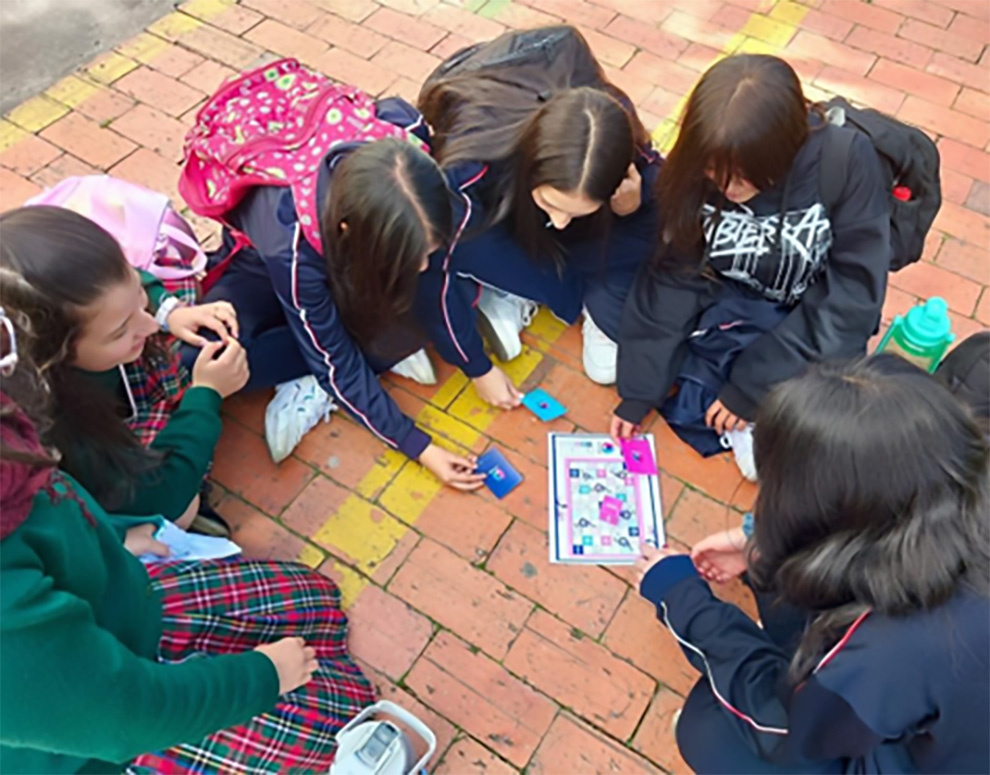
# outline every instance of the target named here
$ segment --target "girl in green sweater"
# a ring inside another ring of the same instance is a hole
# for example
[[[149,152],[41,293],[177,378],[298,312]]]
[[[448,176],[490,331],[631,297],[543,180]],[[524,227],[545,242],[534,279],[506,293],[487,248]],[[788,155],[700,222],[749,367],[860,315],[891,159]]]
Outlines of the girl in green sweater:
[[[0,396],[0,718],[0,759],[5,773],[109,773],[326,772],[334,756],[334,733],[374,698],[370,685],[346,652],[346,619],[339,606],[339,591],[330,580],[301,565],[233,560],[200,563],[160,562],[146,570],[134,555],[168,551],[153,541],[145,518],[110,517],[77,481],[57,468],[57,456],[39,442],[36,427],[47,428],[49,388],[31,362],[30,319],[12,307],[8,289],[18,284],[18,277],[0,268],[0,302],[19,322],[20,364],[14,373],[13,328],[1,307],[0,368],[5,378]]]
[[[12,271],[11,292],[37,331],[36,358],[54,392],[53,423],[44,440],[62,452],[61,467],[82,483],[107,512],[137,515],[161,515],[187,528],[203,509],[199,492],[221,431],[220,401],[244,386],[249,374],[245,353],[237,341],[236,313],[228,303],[188,306],[167,295],[163,286],[150,275],[131,268],[115,239],[95,223],[67,209],[37,205],[0,214],[0,266]],[[161,331],[203,348],[192,372],[191,387],[174,350],[175,341]],[[223,339],[208,345],[196,332],[201,326],[214,329]]]

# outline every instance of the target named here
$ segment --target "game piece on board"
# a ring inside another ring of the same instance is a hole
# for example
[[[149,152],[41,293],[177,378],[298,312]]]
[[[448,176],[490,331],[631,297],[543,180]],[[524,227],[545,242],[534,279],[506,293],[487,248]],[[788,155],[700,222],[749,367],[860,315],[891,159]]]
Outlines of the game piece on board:
[[[615,497],[611,496],[605,496],[602,501],[599,514],[600,520],[614,526],[618,524],[622,510],[622,501]]]
[[[623,456],[628,470],[632,473],[651,475],[656,475],[658,471],[649,442],[644,438],[640,437],[632,439],[624,439],[620,441]]]
[[[529,409],[541,420],[545,422],[551,421],[566,414],[566,407],[541,388],[537,388],[524,396],[522,400],[523,405]]]
[[[523,481],[523,477],[507,460],[499,450],[492,448],[483,454],[478,460],[476,472],[486,474],[485,484],[499,500],[504,497]]]

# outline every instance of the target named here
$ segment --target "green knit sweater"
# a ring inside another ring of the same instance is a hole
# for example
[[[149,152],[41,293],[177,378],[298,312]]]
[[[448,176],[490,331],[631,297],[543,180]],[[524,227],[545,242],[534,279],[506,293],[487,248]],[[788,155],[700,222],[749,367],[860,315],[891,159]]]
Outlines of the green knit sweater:
[[[53,499],[43,491],[36,495],[30,517],[0,544],[0,770],[5,773],[119,772],[122,764],[140,754],[199,739],[218,730],[243,723],[274,706],[279,694],[275,667],[263,654],[253,651],[165,665],[155,661],[162,628],[162,606],[141,563],[121,545],[125,529],[148,519],[109,517],[73,479],[61,474],[53,489],[61,496]],[[96,521],[95,527],[80,508],[80,500]]]

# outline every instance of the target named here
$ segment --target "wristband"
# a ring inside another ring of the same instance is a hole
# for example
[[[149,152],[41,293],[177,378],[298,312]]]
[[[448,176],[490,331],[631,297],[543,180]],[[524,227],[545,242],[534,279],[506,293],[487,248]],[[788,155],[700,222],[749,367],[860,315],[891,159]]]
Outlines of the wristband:
[[[754,516],[752,512],[748,512],[743,515],[741,528],[747,540],[752,537],[754,530]]]
[[[178,307],[183,304],[176,296],[167,296],[161,303],[155,314],[155,320],[162,331],[168,333],[170,329],[167,322],[169,315]]]

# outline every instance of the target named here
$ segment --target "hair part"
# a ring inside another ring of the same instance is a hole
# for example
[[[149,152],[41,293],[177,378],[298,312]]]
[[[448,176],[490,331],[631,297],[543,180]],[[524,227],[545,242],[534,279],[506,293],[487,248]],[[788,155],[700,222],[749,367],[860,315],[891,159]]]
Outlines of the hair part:
[[[755,457],[761,484],[755,511],[755,531],[751,545],[750,574],[757,586],[778,591],[784,599],[804,610],[818,612],[803,638],[790,668],[795,683],[807,676],[848,625],[867,609],[887,616],[902,616],[943,605],[962,585],[990,597],[990,536],[987,441],[964,406],[932,377],[895,355],[880,355],[850,363],[816,366],[807,375],[779,385],[766,399],[755,424]]]
[[[25,342],[20,342],[20,357],[36,364],[40,378],[51,388],[51,423],[40,428],[43,442],[62,453],[61,467],[81,482],[103,507],[113,511],[131,498],[139,479],[157,466],[161,456],[143,446],[121,418],[119,397],[99,386],[73,365],[76,343],[85,325],[82,310],[98,302],[109,289],[132,278],[133,272],[116,240],[96,223],[68,209],[46,206],[24,207],[0,214],[0,268],[3,280],[0,290],[0,303],[8,310],[18,310],[23,329],[32,332]]]

